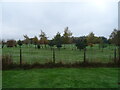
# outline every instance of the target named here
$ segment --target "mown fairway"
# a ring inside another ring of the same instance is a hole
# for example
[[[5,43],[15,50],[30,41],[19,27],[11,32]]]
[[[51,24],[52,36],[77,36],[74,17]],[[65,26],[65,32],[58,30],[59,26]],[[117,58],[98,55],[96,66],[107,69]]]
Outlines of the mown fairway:
[[[52,61],[52,50],[47,45],[47,48],[43,48],[39,49],[36,48],[32,45],[28,46],[24,45],[22,47],[22,56],[23,62],[32,63],[36,62],[43,63],[47,62]],[[92,47],[87,47],[87,56],[86,56],[89,61],[104,62],[111,62],[113,61],[114,53],[114,46],[109,46],[103,49],[103,52],[101,48],[100,50],[98,45],[94,45],[94,47],[90,48]],[[65,49],[62,47],[60,51],[56,48],[55,52],[56,52],[55,54],[56,58],[56,62],[60,62],[61,61],[65,63],[67,63],[79,61],[83,61],[83,51],[77,50],[75,46],[76,45],[66,45],[66,49]],[[2,50],[2,54],[10,54],[12,57],[14,61],[15,62],[19,63],[19,47],[15,47],[11,48],[4,47]]]
[[[52,69],[40,69],[22,70],[15,70],[3,71],[3,84],[2,82],[3,88],[117,88],[118,86],[118,69],[116,68],[78,68],[80,69],[74,68],[56,68]]]

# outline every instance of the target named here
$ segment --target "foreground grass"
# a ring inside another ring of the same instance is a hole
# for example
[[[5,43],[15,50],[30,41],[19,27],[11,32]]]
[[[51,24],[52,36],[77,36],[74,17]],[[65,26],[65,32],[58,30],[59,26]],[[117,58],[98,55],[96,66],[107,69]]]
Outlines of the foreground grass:
[[[117,88],[118,86],[118,69],[116,68],[55,68],[53,69],[40,69],[22,70],[13,70],[3,71],[3,84],[2,82],[3,88]]]

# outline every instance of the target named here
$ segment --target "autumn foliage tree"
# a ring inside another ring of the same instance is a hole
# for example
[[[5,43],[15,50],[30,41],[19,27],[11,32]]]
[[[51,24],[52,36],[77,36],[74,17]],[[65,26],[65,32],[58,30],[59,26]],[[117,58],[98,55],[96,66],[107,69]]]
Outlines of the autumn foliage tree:
[[[40,44],[44,44],[46,49],[46,46],[48,43],[47,37],[45,33],[41,30],[41,34],[39,35],[40,39],[39,43],[40,41]]]
[[[86,37],[88,45],[92,47],[93,47],[94,42],[95,40],[95,36],[93,32],[92,32]]]
[[[38,39],[36,35],[33,39],[33,44],[34,42],[35,47],[35,49],[38,44]]]
[[[23,35],[25,39],[24,40],[24,44],[28,45],[29,43],[30,45],[30,39],[27,35]]]
[[[72,34],[70,30],[69,30],[67,26],[64,31],[64,33],[62,37],[63,43],[63,44],[70,44],[71,42],[71,38]],[[65,45],[64,46],[65,49]]]

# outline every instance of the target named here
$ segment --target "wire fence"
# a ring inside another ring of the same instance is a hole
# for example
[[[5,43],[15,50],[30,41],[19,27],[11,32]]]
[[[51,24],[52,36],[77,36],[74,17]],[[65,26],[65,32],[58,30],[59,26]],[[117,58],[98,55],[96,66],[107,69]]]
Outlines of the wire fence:
[[[53,61],[53,51],[48,45],[45,49],[44,45],[43,46],[44,48],[39,48],[41,49],[35,48],[35,46],[33,45],[23,45],[22,48],[22,62],[25,63],[29,63],[31,64],[37,62],[41,63],[45,63]],[[60,50],[55,47],[55,62],[69,63],[82,62],[83,62],[84,58],[84,52],[83,50],[79,50],[74,46],[76,45],[67,45],[63,46]],[[94,45],[94,47],[90,47],[88,46],[86,50],[86,60],[90,62],[101,62],[105,63],[109,62],[113,62],[114,58],[114,49],[116,47],[112,45],[107,47],[103,49],[101,49],[97,46],[99,45]],[[20,52],[19,45],[18,47],[14,47],[10,48],[4,47],[2,50],[2,54],[8,54],[12,56],[13,60],[15,63],[19,63],[20,57]],[[118,52],[117,55],[118,57]]]

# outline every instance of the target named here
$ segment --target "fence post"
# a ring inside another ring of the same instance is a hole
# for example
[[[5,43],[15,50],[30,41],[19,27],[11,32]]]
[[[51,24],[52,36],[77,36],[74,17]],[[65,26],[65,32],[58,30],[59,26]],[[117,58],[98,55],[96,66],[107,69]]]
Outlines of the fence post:
[[[86,48],[84,48],[84,64],[86,61]]]
[[[116,47],[114,50],[114,61],[116,64]]]
[[[53,46],[53,63],[55,63],[55,51]]]
[[[22,66],[22,50],[20,45],[20,66]]]
[[[120,63],[120,46],[118,46],[118,63]]]

